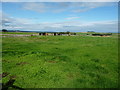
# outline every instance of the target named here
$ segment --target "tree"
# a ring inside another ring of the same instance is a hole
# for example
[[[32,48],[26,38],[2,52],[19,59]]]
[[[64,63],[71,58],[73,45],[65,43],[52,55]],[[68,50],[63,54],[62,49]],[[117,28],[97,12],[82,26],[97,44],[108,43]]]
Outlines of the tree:
[[[68,31],[65,33],[70,34],[70,32]]]
[[[9,32],[5,29],[2,29],[2,32]]]

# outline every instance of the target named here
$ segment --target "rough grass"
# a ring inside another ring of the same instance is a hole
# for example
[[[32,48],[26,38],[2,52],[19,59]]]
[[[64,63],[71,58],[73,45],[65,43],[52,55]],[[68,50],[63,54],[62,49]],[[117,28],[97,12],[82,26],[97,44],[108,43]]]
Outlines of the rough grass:
[[[3,71],[1,72],[6,72],[10,73],[9,75],[3,78],[3,83],[6,83],[9,79],[11,75],[15,75],[16,76],[16,80],[14,84],[15,85],[24,88],[116,88],[118,84],[118,43],[117,38],[111,37],[100,37],[80,36],[33,36],[29,37],[3,37],[2,40],[2,46],[3,44],[2,51],[2,59]]]

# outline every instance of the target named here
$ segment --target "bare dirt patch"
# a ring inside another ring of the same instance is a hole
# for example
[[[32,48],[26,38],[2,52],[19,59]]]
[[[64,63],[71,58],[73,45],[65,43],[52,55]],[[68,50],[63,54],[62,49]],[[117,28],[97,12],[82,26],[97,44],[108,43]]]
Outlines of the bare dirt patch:
[[[100,36],[103,37],[112,37],[110,36]]]
[[[47,61],[50,63],[57,63],[57,61]]]
[[[7,76],[11,73],[6,72],[2,72],[4,73],[0,74],[0,78],[1,76],[2,78]]]
[[[24,62],[19,62],[21,63],[16,63],[16,65],[23,65],[28,64],[30,63]]]
[[[2,62],[4,62],[8,63],[10,62],[6,60],[2,60]]]
[[[112,37],[110,36],[91,36],[94,37]]]
[[[67,76],[70,80],[71,79],[75,76],[71,73],[68,73]]]
[[[18,78],[14,75],[10,76],[10,79],[14,79]]]

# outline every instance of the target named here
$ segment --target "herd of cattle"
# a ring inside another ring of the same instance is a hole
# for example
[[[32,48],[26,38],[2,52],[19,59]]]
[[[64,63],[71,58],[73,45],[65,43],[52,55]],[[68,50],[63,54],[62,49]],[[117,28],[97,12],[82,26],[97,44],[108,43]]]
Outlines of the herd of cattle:
[[[71,32],[42,32],[40,33],[39,34],[39,35],[44,36],[52,35],[53,36],[61,35],[64,36],[69,36],[73,35],[73,36],[78,34]],[[99,33],[96,33],[92,34],[87,34],[85,35],[96,36],[111,36],[113,34],[111,33],[105,33],[103,34]]]
[[[111,33],[87,33],[83,34],[72,32],[38,32],[35,34],[30,34],[32,35],[29,34],[27,35],[27,32],[26,35],[24,33],[23,35],[19,34],[0,34],[0,38],[2,36],[3,37],[10,36],[15,37],[19,36],[18,37],[22,36],[39,36],[37,35],[44,36],[77,36],[75,35],[80,36],[84,36],[82,35],[89,36],[102,36],[100,37],[105,36],[110,36],[113,34]]]
[[[51,35],[55,36],[60,35],[65,36],[76,35],[76,33],[66,32],[49,32],[51,33],[47,32],[43,32],[39,33],[39,35],[44,36]]]

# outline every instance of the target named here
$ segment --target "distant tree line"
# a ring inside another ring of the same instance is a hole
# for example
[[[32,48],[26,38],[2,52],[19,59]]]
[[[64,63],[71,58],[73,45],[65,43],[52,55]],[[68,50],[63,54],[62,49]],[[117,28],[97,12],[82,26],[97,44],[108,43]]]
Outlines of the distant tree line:
[[[8,30],[6,29],[2,29],[2,32],[8,32]]]

